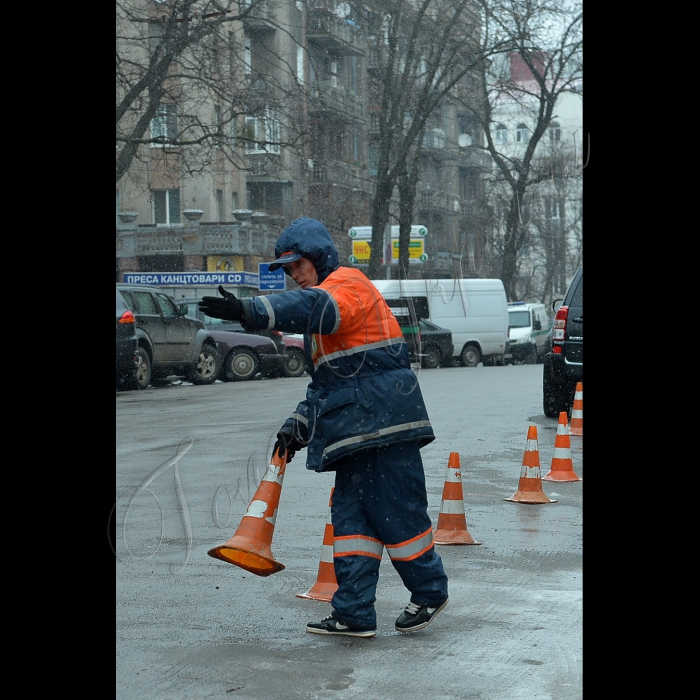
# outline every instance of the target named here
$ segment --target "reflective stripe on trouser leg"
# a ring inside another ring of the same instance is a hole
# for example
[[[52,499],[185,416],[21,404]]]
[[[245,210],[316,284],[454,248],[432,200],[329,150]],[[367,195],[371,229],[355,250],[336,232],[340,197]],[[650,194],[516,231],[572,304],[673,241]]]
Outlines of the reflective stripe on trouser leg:
[[[375,550],[363,550],[360,543],[374,540],[385,543],[393,565],[411,595],[412,602],[423,604],[438,604],[447,597],[447,580],[441,560],[432,543],[432,524],[427,512],[427,498],[422,461],[417,443],[408,443],[364,451],[338,462],[331,516],[334,532],[334,566],[339,587],[331,603],[341,621],[363,626],[376,626],[374,605],[380,560]],[[360,554],[348,554],[358,550]]]

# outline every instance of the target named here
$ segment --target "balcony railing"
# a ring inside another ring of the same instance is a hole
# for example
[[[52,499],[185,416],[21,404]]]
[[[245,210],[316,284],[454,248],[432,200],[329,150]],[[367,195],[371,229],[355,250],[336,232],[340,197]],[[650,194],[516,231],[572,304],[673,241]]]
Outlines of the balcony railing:
[[[330,50],[339,56],[348,55],[363,55],[366,42],[359,29],[348,23],[349,21],[338,17],[325,7],[325,3],[313,3],[323,7],[310,6],[307,30],[307,39],[314,45],[325,50]]]
[[[272,5],[273,3],[268,0],[262,0],[251,7],[243,20],[244,27],[247,32],[254,33],[270,32],[276,30],[274,9]]]
[[[129,230],[117,230],[117,257],[128,257],[181,254],[186,255],[253,255],[267,257],[273,260],[274,248],[280,231],[264,225],[241,226],[237,224],[218,224],[205,227],[195,226],[174,229],[152,226],[142,226]]]
[[[467,168],[472,170],[476,170],[483,173],[490,173],[492,170],[492,160],[490,154],[484,150],[473,146],[463,149],[459,149],[459,154],[457,163],[459,167]]]
[[[460,214],[460,202],[458,197],[446,192],[435,190],[419,190],[419,208],[424,211],[434,211],[438,213]]]
[[[248,155],[248,160],[249,174],[252,179],[261,178],[268,180],[277,180],[282,178],[280,154],[267,154],[265,155]]]
[[[311,178],[311,184],[332,184],[364,190],[368,188],[368,171],[359,166],[337,161],[313,161],[313,166]]]
[[[329,81],[318,80],[312,85],[310,97],[310,111],[328,113],[348,121],[365,122],[366,116],[363,112],[363,103],[361,98],[341,86],[335,86]]]

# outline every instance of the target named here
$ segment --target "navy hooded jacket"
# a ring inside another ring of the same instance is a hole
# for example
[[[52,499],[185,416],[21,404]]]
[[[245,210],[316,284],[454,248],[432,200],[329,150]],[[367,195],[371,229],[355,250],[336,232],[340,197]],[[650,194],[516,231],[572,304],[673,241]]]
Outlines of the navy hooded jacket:
[[[317,286],[242,300],[244,312],[243,326],[250,330],[272,329],[304,334],[306,351],[311,363],[311,379],[305,398],[284,425],[293,427],[298,440],[307,446],[307,468],[317,471],[333,471],[336,460],[362,450],[408,442],[418,442],[421,447],[435,439],[416,375],[411,368],[407,347],[399,325],[380,293],[360,270],[339,266],[337,250],[326,228],[315,219],[299,218],[282,232],[275,249],[277,259],[292,259],[301,254],[312,261],[320,279]]]

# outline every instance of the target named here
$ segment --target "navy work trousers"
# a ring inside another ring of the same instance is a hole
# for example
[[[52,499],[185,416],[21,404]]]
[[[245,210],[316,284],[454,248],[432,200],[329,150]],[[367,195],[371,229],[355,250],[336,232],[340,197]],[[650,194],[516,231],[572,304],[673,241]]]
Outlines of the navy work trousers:
[[[432,524],[427,512],[427,496],[422,458],[417,443],[404,443],[386,447],[361,451],[338,462],[331,508],[331,519],[335,538],[371,538],[389,546],[410,542],[422,535],[429,545],[426,551],[407,561],[390,560],[411,595],[410,601],[420,605],[438,605],[448,597],[447,580],[440,557],[432,544]],[[379,556],[350,555],[338,556],[338,543],[334,547],[334,567],[338,588],[331,601],[335,617],[345,624],[361,628],[376,628],[375,602],[381,559],[381,543]],[[394,548],[385,549],[391,555]]]

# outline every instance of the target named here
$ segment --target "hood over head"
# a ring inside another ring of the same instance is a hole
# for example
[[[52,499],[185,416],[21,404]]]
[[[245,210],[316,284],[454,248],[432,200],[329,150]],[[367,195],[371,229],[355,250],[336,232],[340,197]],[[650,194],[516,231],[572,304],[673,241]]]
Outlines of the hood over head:
[[[280,235],[275,248],[276,260],[269,265],[269,270],[273,271],[302,257],[308,258],[313,264],[318,274],[318,283],[323,282],[329,274],[339,268],[339,259],[338,252],[325,226],[315,219],[306,217],[301,217],[292,222]]]

